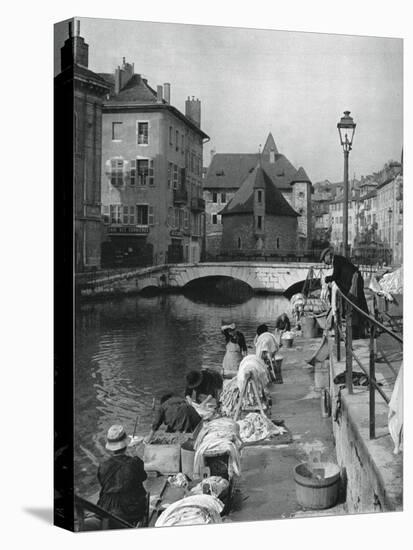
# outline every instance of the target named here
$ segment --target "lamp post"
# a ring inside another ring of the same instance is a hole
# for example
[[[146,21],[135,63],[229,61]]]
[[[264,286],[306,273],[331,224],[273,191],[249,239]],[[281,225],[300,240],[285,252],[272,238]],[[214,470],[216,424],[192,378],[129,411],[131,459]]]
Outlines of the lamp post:
[[[345,111],[337,126],[340,138],[340,142],[343,148],[344,156],[344,180],[343,221],[343,250],[345,258],[349,256],[348,237],[348,195],[349,191],[348,189],[349,185],[348,178],[348,165],[349,153],[352,148],[352,144],[356,125],[350,115],[350,111]]]

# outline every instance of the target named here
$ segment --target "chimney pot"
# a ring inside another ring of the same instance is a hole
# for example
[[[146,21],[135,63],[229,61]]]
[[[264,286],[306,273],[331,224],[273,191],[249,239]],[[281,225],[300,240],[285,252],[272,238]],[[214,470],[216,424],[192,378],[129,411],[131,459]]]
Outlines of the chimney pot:
[[[171,88],[170,83],[164,83],[164,98],[167,103],[170,104],[170,94]]]
[[[68,24],[68,28],[69,38],[72,38],[72,24],[71,20]]]
[[[125,57],[123,57],[122,60],[123,60],[123,64],[125,64]]]

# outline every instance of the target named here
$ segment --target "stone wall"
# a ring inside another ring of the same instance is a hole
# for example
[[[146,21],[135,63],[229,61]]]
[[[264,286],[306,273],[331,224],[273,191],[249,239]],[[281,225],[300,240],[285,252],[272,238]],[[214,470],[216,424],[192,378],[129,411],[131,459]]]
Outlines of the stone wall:
[[[222,252],[231,251],[239,251],[241,255],[243,251],[249,251],[258,250],[253,216],[249,214],[238,214],[233,216],[229,215],[223,217],[223,233],[221,249]],[[264,244],[262,251],[269,251],[273,252],[277,250],[295,251],[297,242],[297,219],[293,217],[282,216],[278,217],[266,215],[264,219],[262,237]]]
[[[333,397],[333,413],[332,418],[337,458],[346,487],[346,508],[349,513],[368,513],[373,512],[402,510],[403,502],[403,462],[402,455],[394,455],[392,441],[388,431],[387,420],[388,408],[381,397],[376,394],[376,438],[371,440],[369,436],[369,395],[367,390],[355,389],[353,394],[349,395],[346,389],[342,390],[341,399],[341,412],[337,423],[334,419],[338,390],[337,386],[331,383],[331,393]],[[334,360],[333,353],[330,353],[332,378],[337,374],[345,369],[344,361],[338,362]]]

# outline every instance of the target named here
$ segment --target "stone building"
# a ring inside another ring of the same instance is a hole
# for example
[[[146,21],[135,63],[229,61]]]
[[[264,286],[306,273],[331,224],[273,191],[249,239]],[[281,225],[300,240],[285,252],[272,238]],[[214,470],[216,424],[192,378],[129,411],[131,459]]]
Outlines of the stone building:
[[[391,251],[389,260],[392,264],[399,265],[403,264],[403,175],[400,170],[400,173],[390,178],[377,186],[377,209],[376,214],[378,235],[384,246]]]
[[[220,212],[222,219],[222,232],[221,251],[222,255],[246,256],[258,256],[262,255],[285,256],[296,253],[299,226],[297,220],[300,216],[291,206],[259,163],[246,177],[230,201]]]
[[[80,35],[80,22],[76,21],[77,26],[75,36],[73,32],[73,22],[69,21],[69,35],[61,50],[61,72],[55,77],[55,116],[56,134],[60,136],[55,142],[56,158],[60,160],[55,163],[56,185],[67,191],[66,207],[70,207],[73,199],[75,230],[74,256],[76,273],[98,268],[101,264],[102,223],[100,203],[101,199],[101,144],[102,122],[102,102],[109,90],[105,81],[98,75],[88,69],[88,45]],[[75,181],[67,181],[72,173]],[[72,198],[72,187],[74,185],[74,193]]]
[[[302,167],[297,170],[285,156],[279,153],[273,137],[270,132],[261,154],[257,153],[218,153],[214,154],[203,183],[206,217],[206,247],[207,257],[213,258],[220,254],[223,228],[222,224],[221,211],[233,197],[245,179],[256,167],[258,162],[267,175],[286,200],[299,215],[298,228],[295,249],[302,252],[308,249],[311,243],[311,202],[312,184],[305,171]]]
[[[142,76],[134,72],[134,65],[126,62],[124,57],[123,62],[112,74],[101,74],[110,87],[110,93],[103,106],[102,159],[102,209],[106,230],[106,239],[103,249],[105,265],[146,265],[183,262],[199,262],[202,253],[204,218],[204,203],[202,195],[203,142],[209,138],[201,129],[201,105],[199,99],[187,98],[184,114],[171,104],[171,88],[169,83],[157,87],[156,92]]]

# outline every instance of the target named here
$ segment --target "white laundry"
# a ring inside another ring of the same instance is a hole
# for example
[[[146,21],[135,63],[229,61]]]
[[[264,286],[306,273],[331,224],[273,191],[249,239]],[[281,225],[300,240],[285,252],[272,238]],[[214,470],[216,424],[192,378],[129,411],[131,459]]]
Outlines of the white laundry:
[[[219,499],[212,495],[203,495],[197,495],[189,496],[179,500],[170,505],[160,516],[155,523],[155,527],[182,525],[193,525],[200,524],[221,523],[222,521],[220,514],[225,506]]]
[[[398,374],[392,394],[389,404],[388,423],[389,431],[394,443],[394,454],[398,454],[402,447],[403,429],[403,363],[402,363]]]

